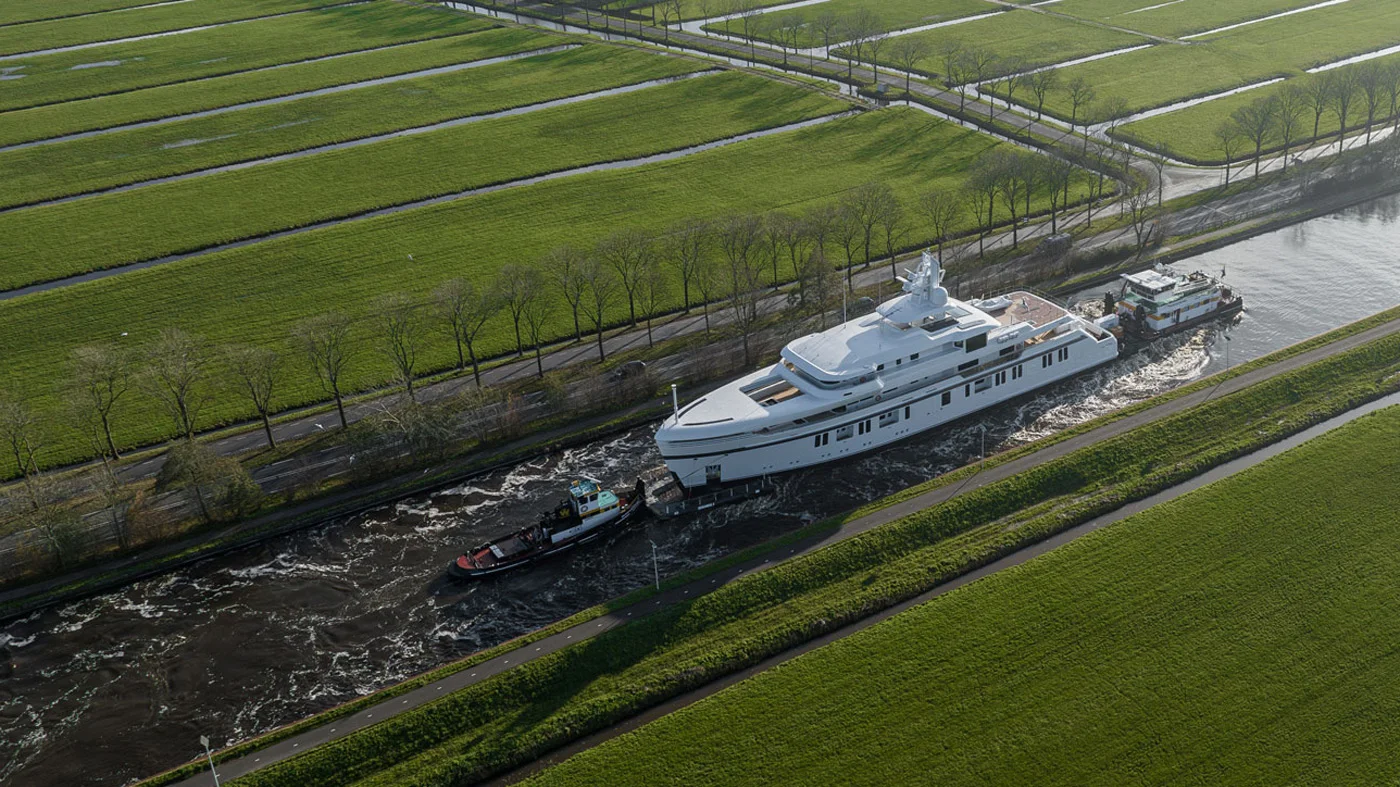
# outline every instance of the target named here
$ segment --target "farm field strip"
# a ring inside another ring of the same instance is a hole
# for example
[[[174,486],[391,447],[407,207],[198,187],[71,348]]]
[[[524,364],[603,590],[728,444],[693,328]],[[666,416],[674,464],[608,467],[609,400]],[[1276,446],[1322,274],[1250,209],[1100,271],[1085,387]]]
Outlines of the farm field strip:
[[[1396,45],[1358,55],[1307,69],[1304,73],[1311,74],[1319,73],[1364,62],[1389,56],[1400,52],[1400,45]]]
[[[1019,72],[1022,76],[1065,68],[1118,56],[1150,48],[1157,44],[1142,44],[1121,49],[1117,49],[1085,56],[1080,58],[1038,67]],[[974,87],[979,87],[997,82],[1006,78],[1005,76],[1000,76],[970,85]]]
[[[1100,102],[1122,97],[1131,113],[1218,93],[1271,78],[1301,73],[1306,69],[1394,45],[1394,30],[1400,27],[1400,5],[1383,0],[1352,0],[1307,14],[1294,15],[1235,30],[1186,46],[1159,46],[1106,61],[1079,65],[1062,71],[1062,80],[1081,78],[1095,88]],[[1062,90],[1051,92],[1045,108],[1063,120],[1069,117],[1066,93]]]
[[[12,75],[23,77],[6,83],[0,94],[0,111],[14,110],[246,71],[261,67],[307,61],[329,55],[361,51],[388,44],[421,41],[484,30],[497,26],[490,21],[441,9],[401,4],[390,0],[376,0],[355,5],[317,9],[272,19],[256,20],[174,36],[164,36],[130,44],[106,44],[91,50],[55,55],[10,57]]]
[[[568,39],[523,28],[493,27],[426,41],[389,44],[379,47],[329,55],[298,62],[272,65],[233,74],[207,77],[110,95],[0,113],[0,150],[14,149],[28,143],[60,139],[182,118],[279,97],[372,81],[438,67],[549,46]]]
[[[24,394],[39,413],[61,410],[65,359],[70,347],[126,331],[134,342],[144,341],[159,326],[178,326],[216,342],[239,340],[288,350],[287,330],[300,319],[334,307],[359,321],[370,316],[377,295],[398,290],[421,298],[443,279],[459,276],[486,283],[504,264],[532,261],[564,243],[587,247],[619,228],[622,217],[635,229],[657,231],[685,218],[717,218],[744,210],[800,210],[831,201],[864,182],[885,181],[907,205],[928,188],[960,188],[969,163],[1000,142],[910,110],[892,109],[862,114],[642,166],[582,174],[357,221],[0,302],[0,337],[13,346],[0,373],[0,387]],[[119,428],[119,444],[149,443],[166,432],[165,417],[135,401]],[[770,91],[739,83],[722,107],[756,114],[755,123],[771,127],[779,104]],[[320,400],[318,389],[302,368],[295,368],[278,399],[281,407]],[[389,378],[384,360],[365,352],[346,379],[347,387],[366,388]],[[450,160],[405,157],[405,181],[451,174]],[[55,435],[43,458],[50,462],[76,459],[86,453],[76,434]],[[479,347],[483,357],[514,347],[508,325],[492,324]],[[207,424],[245,418],[243,404],[223,397],[210,407]],[[444,368],[453,352],[436,335],[421,356],[424,369]],[[197,219],[198,205],[185,200],[161,215],[161,224],[180,227]],[[848,105],[829,98],[813,108],[810,92],[789,101],[808,114],[829,114]],[[358,179],[377,184],[383,175],[351,168],[337,189],[353,193]],[[687,101],[663,116],[672,139],[685,111],[701,102]],[[716,122],[713,110],[699,106],[688,123],[709,130]],[[215,193],[258,208],[259,195],[226,189]],[[544,113],[460,130],[480,134],[490,125],[542,120]],[[562,313],[548,328],[550,338],[572,332]],[[721,77],[715,76],[667,87],[693,90]],[[933,233],[917,223],[908,240],[917,244]],[[498,166],[512,155],[508,150],[486,164]],[[593,103],[568,108],[565,121]],[[35,278],[10,266],[10,278]],[[36,335],[31,325],[53,326]],[[622,319],[615,308],[609,322]]]
[[[71,243],[47,253],[33,248],[45,261],[29,269],[43,278],[25,281],[7,278],[19,269],[0,267],[0,282],[16,286],[203,249],[229,242],[356,216],[379,208],[408,206],[432,198],[451,199],[487,186],[501,186],[534,176],[673,151],[831,113],[849,105],[794,88],[776,89],[768,81],[723,71],[700,80],[651,87],[629,95],[613,96],[389,141],[166,184],[0,214],[0,237],[12,230],[20,234],[0,239],[0,247],[28,248],[68,226]],[[749,103],[739,110],[719,106],[723,97],[738,97],[742,87],[776,103],[770,111],[758,111]],[[619,131],[630,112],[638,127],[632,136]],[[702,111],[713,111],[716,121],[706,128],[695,115]],[[496,147],[513,155],[484,158],[475,154]],[[590,129],[617,137],[589,138],[572,129]],[[677,124],[669,133],[662,116],[668,111],[676,114]],[[174,224],[158,219],[175,211],[184,219]],[[72,227],[83,227],[81,238],[73,236]],[[696,107],[679,106],[686,99],[695,101]]]
[[[1183,36],[1182,40],[1189,40],[1217,35],[1233,30],[1290,16],[1350,2],[1350,0],[1325,0],[1316,4],[1271,15],[1232,24],[1210,30]]]
[[[160,34],[174,34],[260,18],[273,18],[325,6],[346,4],[347,0],[192,0],[177,5],[129,9],[115,13],[0,27],[0,55],[12,56],[23,53],[70,51],[75,47],[98,46],[105,42],[129,41]]]
[[[631,93],[678,81],[704,76],[713,72],[703,72],[667,77],[494,111],[470,115],[427,125],[400,129],[386,133],[303,149],[288,153],[275,155],[107,188],[96,191],[34,203],[22,207],[0,208],[0,215],[30,207],[41,207],[62,204],[101,195],[112,195],[153,186],[183,182],[188,180],[286,162],[337,151],[343,151],[416,135],[437,132],[491,120],[519,116],[598,99]],[[500,186],[511,186],[510,182]],[[477,193],[473,190],[465,193]]]
[[[399,82],[449,74],[577,48],[584,45],[579,43],[563,43],[513,53],[387,76],[283,95],[182,114],[42,139],[0,147],[0,153],[22,150],[142,129],[153,128],[235,112],[288,103],[293,101],[337,94],[348,91],[394,84]]]
[[[1173,2],[1153,2],[1149,0],[1065,0],[1051,9],[1056,13],[1066,14],[1085,20],[1138,30],[1143,33],[1167,37],[1182,38],[1257,20],[1277,14],[1316,4],[1320,0],[1231,0],[1227,2],[1212,2],[1208,0],[1177,0]]]
[[[48,0],[10,0],[0,7],[0,26],[6,26],[100,14],[118,11],[131,10],[188,2],[193,0],[68,0],[59,4]]]
[[[1389,783],[1399,772],[1389,753],[1400,745],[1400,694],[1392,678],[1400,660],[1393,644],[1400,631],[1393,610],[1400,599],[1391,578],[1400,568],[1400,532],[1393,526],[1400,466],[1400,407],[1372,413],[1244,471],[957,589],[758,675],[545,771],[531,785],[586,783],[602,778],[609,784],[761,783],[772,777],[805,784],[837,769],[860,776],[854,783],[990,784],[1028,782],[1084,785],[1165,784]]]
[[[488,60],[470,74],[460,73],[476,64],[463,64],[400,86],[396,81],[350,94],[339,91],[287,105],[278,100],[253,109],[26,150],[0,154],[0,207],[48,204],[86,194],[107,193],[252,166],[385,140],[394,136],[438,130],[515,112],[526,112],[608,95],[615,89],[637,90],[665,79],[704,69],[700,62],[621,48],[570,43],[544,50]]]
[[[779,7],[756,16],[757,30],[763,31],[765,24],[799,18],[806,25],[812,25],[819,16],[831,14],[845,16],[857,10],[866,9],[875,11],[883,28],[887,31],[916,32],[933,24],[955,22],[962,18],[987,15],[1002,12],[984,0],[892,0],[875,4],[867,0],[824,0],[820,4],[797,7]],[[798,44],[804,49],[819,50],[823,46],[819,31],[812,27]],[[703,29],[708,32],[724,34],[724,17],[705,23]],[[742,36],[742,24],[730,23],[730,37]],[[761,32],[755,37],[767,41],[774,41],[771,34]],[[833,48],[845,42],[833,41]]]

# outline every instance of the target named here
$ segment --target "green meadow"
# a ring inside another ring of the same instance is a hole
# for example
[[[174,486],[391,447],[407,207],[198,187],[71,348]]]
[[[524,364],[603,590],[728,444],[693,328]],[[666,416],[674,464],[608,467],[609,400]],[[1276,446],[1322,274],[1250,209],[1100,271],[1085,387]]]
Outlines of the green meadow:
[[[1222,2],[1211,0],[1094,0],[1064,0],[1047,7],[1057,13],[1068,14],[1087,20],[1167,37],[1173,37],[1203,32],[1313,5],[1321,0],[1229,0]]]
[[[1117,49],[1146,44],[1148,40],[1138,36],[1088,25],[1059,16],[1028,10],[1014,10],[991,17],[912,34],[928,43],[932,53],[952,43],[984,49],[996,55],[1002,62],[1002,68],[993,67],[987,76],[1004,72],[1005,62],[1018,59],[1023,68],[1032,68],[1062,62]],[[941,69],[938,58],[932,55],[921,64],[920,71],[930,74]],[[881,64],[893,66],[891,47],[887,43],[880,55]]]
[[[7,0],[0,8],[0,24],[7,25],[103,12],[149,4],[157,0]]]
[[[192,27],[244,20],[263,16],[304,10],[337,3],[344,0],[191,0],[181,3],[112,13],[0,27],[0,56],[179,30]]]
[[[1061,69],[1062,83],[1081,77],[1096,90],[1100,105],[1111,97],[1122,97],[1130,111],[1138,111],[1278,77],[1296,75],[1305,69],[1394,45],[1400,25],[1400,4],[1383,0],[1351,0],[1345,3],[1232,30],[1184,45],[1165,45]],[[1068,97],[1064,91],[1052,92],[1045,108],[1063,118],[1070,117]]]
[[[217,115],[52,144],[0,154],[0,207],[24,204],[376,135],[703,69],[698,61],[659,57],[637,50],[590,44],[577,49],[543,54],[520,60]]]
[[[865,9],[874,12],[885,30],[897,30],[984,13],[989,13],[998,9],[982,0],[829,0],[819,4],[758,15],[750,24],[757,23],[759,31],[767,26],[784,23],[789,19],[798,19],[807,26],[799,40],[799,45],[804,48],[824,46],[823,36],[813,23],[818,17],[831,14],[844,19],[859,10]],[[743,28],[741,20],[732,20],[729,25],[730,35],[742,35]],[[705,27],[711,33],[722,33],[724,29],[722,23]],[[833,44],[843,41],[840,31],[834,33]],[[764,33],[758,37],[763,40],[775,40],[772,35]]]
[[[1280,83],[1240,93],[1124,125],[1118,129],[1118,136],[1136,143],[1150,145],[1165,141],[1170,156],[1197,163],[1218,165],[1225,162],[1215,131],[1239,108],[1277,94],[1290,85],[1302,84],[1321,77],[1307,74]],[[1304,108],[1299,115],[1299,139],[1294,141],[1292,147],[1297,149],[1312,142],[1314,117],[1311,109]],[[1331,109],[1322,114],[1318,127],[1318,138],[1322,140],[1335,139],[1341,121]],[[1366,111],[1363,100],[1357,102],[1361,106],[1352,110],[1348,117],[1349,131],[1353,134],[1364,128]],[[1400,55],[1392,55],[1377,60],[1383,63],[1400,62]],[[1278,149],[1281,143],[1277,138],[1264,148],[1266,152]],[[1251,149],[1237,152],[1235,160],[1254,155]],[[1377,117],[1377,126],[1382,125],[1383,118]],[[1388,106],[1382,110],[1388,114]]]
[[[618,95],[282,161],[0,215],[0,255],[23,263],[0,266],[0,286],[13,286],[202,248],[380,208],[602,162],[655,154],[840,111],[847,105],[822,95],[737,72],[727,72]],[[631,81],[693,69],[691,61],[657,58],[632,65]],[[43,244],[41,239],[55,236],[68,227],[68,244]],[[628,75],[615,60],[617,76],[604,64],[600,81]]]
[[[390,0],[372,0],[362,5],[320,9],[285,17],[255,21],[201,31],[49,55],[21,56],[2,61],[21,79],[6,81],[0,93],[0,112],[239,72],[251,69],[405,42],[425,40],[481,30],[494,26],[486,20],[432,7],[406,5]]]
[[[489,28],[482,31],[336,56],[328,59],[272,67],[254,71],[207,78],[0,113],[0,145],[10,145],[174,116],[455,64],[560,44],[569,39],[524,28]]]
[[[1102,785],[1389,784],[1399,779],[1400,687],[1397,683],[1400,591],[1400,532],[1393,513],[1400,504],[1400,409],[1392,408],[1357,421],[1258,466],[986,578],[761,674],[548,769],[529,784],[690,785],[801,784]]]
[[[928,188],[959,188],[972,161],[998,142],[908,108],[868,113],[634,169],[599,172],[495,192],[283,238],[0,303],[0,337],[15,337],[0,373],[0,388],[27,396],[41,412],[58,413],[66,356],[72,347],[128,333],[127,341],[142,343],[163,327],[177,326],[215,342],[246,341],[286,349],[288,329],[300,319],[336,308],[357,319],[371,316],[375,297],[398,290],[422,298],[442,280],[459,276],[487,284],[504,264],[534,261],[559,244],[592,245],[621,227],[658,231],[686,217],[717,218],[739,211],[796,210],[834,201],[853,188],[871,181],[887,182],[907,205]],[[714,83],[726,86],[728,110],[700,106],[693,96],[654,116],[673,133],[664,142],[674,147],[683,128],[698,139],[711,138],[725,113],[736,119],[728,132],[772,124],[781,96],[751,84],[704,77],[647,92],[707,90]],[[135,399],[118,424],[122,444],[148,443],[167,434],[165,418]],[[294,366],[277,404],[288,406],[321,398],[305,369]],[[367,350],[356,361],[349,381],[355,388],[378,384],[388,378],[388,366]],[[540,133],[553,140],[598,136],[576,113],[562,113]],[[424,177],[454,170],[458,163],[489,163],[463,149],[455,159],[442,156],[403,163]],[[74,434],[56,434],[44,457],[49,462],[75,459],[85,454]],[[508,323],[499,319],[487,327],[482,349],[489,355],[514,348]],[[188,201],[174,204],[157,222],[177,228],[197,220],[206,212]],[[209,423],[247,418],[246,408],[233,397],[220,397],[208,411]],[[422,356],[424,369],[446,367],[451,355],[449,343],[436,334]],[[532,139],[510,147],[496,134],[491,162],[531,154],[540,144]],[[790,100],[792,114],[810,116],[841,108],[836,102],[813,106],[811,93]],[[336,190],[350,194],[381,177],[349,168]],[[907,243],[925,242],[932,234],[916,215]],[[638,134],[640,126],[598,113],[601,122]],[[553,337],[570,332],[562,310],[549,327]],[[225,189],[225,198],[253,203],[256,197]],[[302,187],[325,191],[320,178]],[[641,93],[621,97],[640,107]],[[622,321],[625,312],[614,308],[610,322]],[[539,122],[545,112],[517,120]]]

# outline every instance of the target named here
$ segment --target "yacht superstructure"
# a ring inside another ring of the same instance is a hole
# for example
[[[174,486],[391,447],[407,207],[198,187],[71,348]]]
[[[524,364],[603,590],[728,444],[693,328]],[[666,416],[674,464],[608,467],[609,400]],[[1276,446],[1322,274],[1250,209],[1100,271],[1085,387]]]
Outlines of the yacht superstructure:
[[[880,305],[874,313],[790,342],[781,352],[779,362],[715,390],[679,409],[660,426],[656,438],[663,460],[681,485],[689,488],[728,483],[828,462],[875,449],[1108,362],[1118,355],[1115,314],[1090,322],[1033,293],[1019,291],[982,301],[963,302],[949,297],[938,260],[926,251],[917,269],[901,278],[904,293]]]

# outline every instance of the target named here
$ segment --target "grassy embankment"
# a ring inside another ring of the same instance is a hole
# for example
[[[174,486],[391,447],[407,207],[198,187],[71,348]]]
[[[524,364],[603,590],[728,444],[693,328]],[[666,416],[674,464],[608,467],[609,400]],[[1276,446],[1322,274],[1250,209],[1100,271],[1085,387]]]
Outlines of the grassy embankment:
[[[1021,70],[1053,64],[1113,50],[1150,43],[1149,39],[1030,10],[1014,10],[991,17],[910,35],[927,43],[933,53],[954,41],[994,53],[1003,62],[985,76],[989,78],[1005,70],[1005,61],[1016,58]],[[928,75],[942,69],[941,60],[934,55],[920,63],[919,71]],[[886,45],[880,52],[880,65],[895,67],[891,46]]]
[[[131,10],[126,12],[29,23],[0,28],[0,55],[9,55],[166,32],[305,10],[338,3],[344,0],[189,0],[178,4]]]
[[[658,231],[685,217],[718,218],[736,211],[804,208],[833,201],[850,189],[870,181],[887,182],[908,205],[926,188],[958,188],[971,161],[998,142],[911,110],[889,110],[830,122],[820,126],[626,171],[596,173],[502,191],[236,249],[0,304],[0,336],[20,336],[0,373],[0,387],[27,395],[39,412],[59,412],[66,357],[73,346],[127,331],[133,342],[143,341],[162,326],[178,326],[214,341],[249,341],[285,349],[289,326],[306,316],[337,308],[355,318],[370,318],[377,295],[398,290],[423,298],[439,281],[458,275],[487,283],[503,264],[535,260],[561,243],[591,245],[622,226]],[[727,108],[711,108],[689,101],[661,119],[672,132],[713,134],[727,113],[734,127],[770,125],[785,94],[754,83],[705,77],[655,90],[704,90],[706,83],[738,88]],[[393,175],[415,188],[472,173],[442,164],[460,160],[464,150],[405,163],[406,170],[346,171],[344,183],[372,191]],[[136,399],[117,423],[121,444],[148,443],[166,433],[165,418]],[[385,361],[367,350],[356,358],[345,382],[358,389],[389,378]],[[301,364],[294,364],[278,400],[282,407],[321,398]],[[182,229],[209,218],[196,202],[171,202],[159,225]],[[480,349],[489,355],[514,348],[509,322],[502,318],[489,325]],[[447,368],[451,355],[449,343],[435,332],[420,356],[420,369]],[[206,412],[207,424],[245,419],[248,413],[235,397],[219,397]],[[44,459],[59,462],[82,456],[81,442],[71,434],[55,434]],[[575,126],[582,113],[560,113],[553,139],[592,138],[594,152],[603,138]],[[226,188],[216,194],[220,204],[243,198],[255,214],[268,193]],[[159,187],[10,214],[3,218],[154,192]],[[806,115],[830,110],[804,93],[785,101]],[[624,123],[629,134],[641,133],[635,118],[611,118],[596,114],[605,129]],[[906,242],[916,245],[932,235],[917,216]],[[551,337],[571,333],[561,309],[549,327]],[[153,223],[117,224],[111,232],[159,230]],[[511,166],[512,155],[471,162],[496,169]],[[367,349],[371,325],[359,325],[356,344]],[[507,151],[517,148],[507,136],[483,136]],[[542,123],[551,116],[537,112],[512,123]],[[610,310],[610,323],[624,318],[625,304]],[[316,182],[307,186],[318,199],[327,198]],[[520,155],[550,156],[530,145]],[[484,134],[487,123],[460,129]],[[36,336],[28,325],[53,326]],[[679,303],[679,292],[672,291],[667,305]],[[641,94],[622,96],[634,107]],[[257,175],[263,167],[234,174]]]
[[[951,785],[1023,782],[1082,785],[1173,784],[1388,783],[1400,775],[1391,753],[1400,745],[1400,692],[1395,683],[1400,595],[1390,578],[1400,571],[1400,533],[1393,514],[1400,501],[1400,409],[1390,408],[1354,422],[1243,473],[1153,509],[792,661],[547,771],[530,784],[711,784],[810,783],[837,771],[851,784],[932,783]]]
[[[14,151],[0,155],[0,207],[26,204],[235,163],[583,94],[705,69],[705,64],[689,59],[661,58],[642,51],[598,44],[455,72],[172,123]],[[478,54],[484,59],[519,49],[513,41],[507,50],[490,44]],[[527,48],[538,48],[538,41],[530,41]]]
[[[150,4],[154,0],[9,0],[0,9],[0,24],[8,25],[108,11]]]
[[[1320,0],[1230,0],[1226,2],[1143,2],[1139,0],[1065,0],[1047,7],[1048,11],[1070,15],[1083,19],[1166,37],[1190,35],[1241,23],[1316,4]]]
[[[1185,480],[1211,467],[1400,386],[1400,337],[1390,337],[1107,440],[870,532],[731,583],[686,604],[670,608],[366,730],[235,782],[258,787],[288,784],[440,784],[468,782],[535,757],[563,743],[609,725],[644,708],[919,593],[1028,544]]]
[[[526,28],[491,28],[471,33],[343,55],[326,60],[269,67],[265,70],[233,74],[0,113],[0,145],[14,144],[159,119],[427,69],[563,43],[567,38]]]
[[[1211,165],[1222,165],[1225,159],[1215,132],[1239,108],[1278,94],[1290,86],[1306,84],[1324,75],[1303,74],[1279,83],[1240,93],[1124,125],[1118,129],[1117,137],[1139,144],[1154,144],[1164,140],[1171,156],[1190,162]],[[1311,108],[1304,107],[1300,110],[1297,133],[1301,137],[1293,141],[1291,149],[1297,150],[1310,145],[1316,140],[1335,142],[1340,125],[1339,117],[1329,108],[1322,115],[1317,137],[1312,136],[1314,116]],[[1348,131],[1353,134],[1367,123],[1364,96],[1358,96],[1348,114]],[[1235,161],[1252,159],[1252,144],[1246,140],[1238,143],[1241,150],[1235,154]],[[1389,108],[1387,99],[1375,121],[1377,126],[1384,125]],[[1264,147],[1265,153],[1281,151],[1281,145],[1276,137]],[[1400,62],[1400,55],[1390,55],[1375,61],[1386,65]],[[1338,71],[1361,68],[1363,63],[1337,69]]]
[[[57,54],[17,57],[3,61],[6,68],[22,68],[23,79],[5,82],[0,95],[0,112],[227,74],[398,43],[439,38],[486,29],[494,24],[484,19],[435,8],[407,5],[389,0],[376,0],[362,5],[316,10],[290,16]]]
[[[860,10],[874,11],[884,30],[897,30],[984,13],[997,11],[983,0],[828,0],[815,5],[796,8],[785,11],[774,11],[756,16],[750,23],[752,31],[765,31],[756,36],[759,40],[774,41],[773,35],[765,30],[766,26],[792,19],[800,19],[802,24],[807,25],[797,42],[801,48],[813,48],[823,46],[825,42],[820,32],[813,23],[819,17],[830,14],[845,18]],[[743,20],[732,20],[729,25],[729,34],[735,36],[743,36]],[[723,34],[725,26],[721,23],[705,26],[709,33]],[[833,34],[832,43],[838,43],[845,39],[839,27]]]
[[[1102,107],[1107,100],[1122,97],[1130,111],[1135,112],[1279,77],[1293,76],[1309,68],[1394,45],[1396,29],[1400,29],[1400,5],[1386,0],[1351,0],[1346,3],[1268,21],[1193,40],[1190,45],[1165,45],[1061,69],[1062,84],[1081,77],[1097,91],[1097,106]],[[1050,93],[1045,110],[1065,119],[1071,115],[1067,92],[1060,90]]]

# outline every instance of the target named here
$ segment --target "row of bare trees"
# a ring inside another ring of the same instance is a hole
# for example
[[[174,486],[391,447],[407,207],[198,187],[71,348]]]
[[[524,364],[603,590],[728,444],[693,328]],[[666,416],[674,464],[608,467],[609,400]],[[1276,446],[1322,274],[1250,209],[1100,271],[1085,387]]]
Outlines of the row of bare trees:
[[[1355,120],[1364,113],[1366,144],[1370,144],[1377,122],[1389,119],[1393,124],[1400,123],[1400,63],[1367,61],[1355,65],[1326,71],[1287,83],[1280,90],[1237,109],[1215,131],[1218,148],[1226,160],[1226,184],[1230,177],[1230,165],[1244,149],[1252,149],[1255,177],[1259,176],[1263,155],[1276,148],[1282,152],[1283,170],[1287,170],[1289,153],[1295,144],[1322,139],[1322,120],[1330,115],[1337,123],[1337,145],[1340,153],[1348,131]]]

